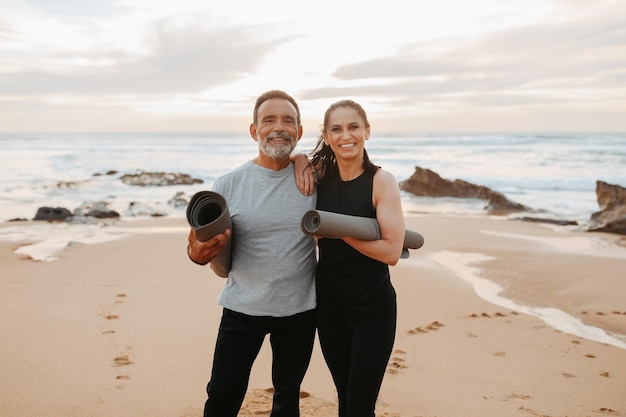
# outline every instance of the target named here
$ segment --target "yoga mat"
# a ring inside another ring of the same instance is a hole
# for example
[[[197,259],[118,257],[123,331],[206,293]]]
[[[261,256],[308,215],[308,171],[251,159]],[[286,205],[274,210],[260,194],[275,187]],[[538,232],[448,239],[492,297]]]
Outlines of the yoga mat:
[[[223,196],[218,193],[210,191],[200,191],[193,195],[187,207],[186,214],[188,223],[195,231],[197,239],[202,242],[209,240],[216,235],[222,233],[227,229],[232,229],[232,225],[226,202]],[[220,254],[211,260],[210,266],[215,273],[221,277],[227,277],[230,270],[231,262],[231,248],[232,234]]]
[[[309,210],[303,217],[301,223],[301,228],[304,233],[310,235],[329,238],[334,238],[351,237],[364,240],[377,240],[381,238],[379,225],[376,219],[342,214],[318,210]],[[401,258],[408,258],[409,254],[408,249],[418,249],[424,245],[424,239],[422,235],[414,231],[406,230]]]

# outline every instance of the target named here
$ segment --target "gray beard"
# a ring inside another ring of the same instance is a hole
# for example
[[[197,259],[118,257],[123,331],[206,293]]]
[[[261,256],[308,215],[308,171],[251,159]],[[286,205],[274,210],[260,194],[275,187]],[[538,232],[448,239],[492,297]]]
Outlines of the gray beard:
[[[267,156],[273,159],[284,159],[288,158],[295,147],[290,143],[285,143],[281,141],[280,143],[270,143],[271,141],[267,140],[260,143],[260,150]]]

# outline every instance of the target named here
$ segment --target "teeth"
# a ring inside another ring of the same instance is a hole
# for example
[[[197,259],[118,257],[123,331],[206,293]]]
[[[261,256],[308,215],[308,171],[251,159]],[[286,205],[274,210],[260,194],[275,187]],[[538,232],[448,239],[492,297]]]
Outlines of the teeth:
[[[353,147],[356,145],[354,144],[344,144],[339,146],[342,148],[346,148]]]

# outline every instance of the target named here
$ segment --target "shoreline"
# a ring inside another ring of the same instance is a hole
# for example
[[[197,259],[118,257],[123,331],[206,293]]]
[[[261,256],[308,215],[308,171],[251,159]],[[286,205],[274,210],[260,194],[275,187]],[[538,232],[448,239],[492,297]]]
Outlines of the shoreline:
[[[619,278],[609,280],[612,286],[609,292],[614,295],[610,303],[589,304],[587,309],[572,310],[572,303],[562,302],[550,296],[544,297],[531,287],[516,284],[523,274],[512,270],[509,257],[515,250],[504,251],[499,247],[477,244],[482,236],[487,243],[487,237],[504,238],[507,242],[506,247],[512,249],[514,242],[520,243],[527,242],[537,246],[525,255],[534,259],[558,256],[577,264],[575,271],[576,278],[591,278],[597,271],[585,259],[590,258],[604,258],[602,269],[619,274],[626,261],[626,237],[609,233],[587,232],[547,223],[523,222],[516,219],[489,215],[435,215],[427,213],[405,213],[407,228],[425,234],[436,235],[436,231],[430,232],[424,228],[430,219],[441,223],[450,220],[464,224],[468,222],[479,223],[481,228],[472,227],[476,237],[471,252],[465,251],[443,250],[428,252],[431,260],[449,269],[460,279],[470,283],[478,296],[492,304],[547,319],[548,324],[562,331],[568,331],[557,323],[559,319],[581,321],[569,331],[576,336],[584,337],[588,333],[592,340],[611,344],[626,349],[626,327],[615,323],[611,316],[626,315],[626,305],[622,305],[619,289],[621,284]],[[64,222],[53,222],[31,221],[14,223],[7,222],[0,225],[0,245],[11,242],[15,247],[15,254],[20,256],[23,261],[55,262],[75,245],[96,245],[140,235],[169,234],[187,233],[189,225],[183,216],[164,217],[101,220],[95,225],[71,225]],[[544,271],[548,269],[556,274],[558,267],[543,259],[539,264]],[[580,328],[585,326],[596,327],[609,333],[607,338],[591,329],[576,332],[576,327]],[[48,232],[23,235],[23,231],[38,227],[49,228]],[[416,257],[425,251],[423,246],[420,250],[410,250],[411,256]],[[2,233],[9,229],[20,230],[8,234]],[[45,238],[46,233],[56,235],[51,239]],[[499,222],[504,222],[505,226],[493,228],[489,226],[500,226]],[[533,285],[546,285],[533,281]],[[60,238],[64,231],[68,236]],[[426,248],[429,244],[429,239],[424,243]],[[554,310],[557,314],[552,314],[547,310]]]
[[[390,269],[398,300],[397,340],[379,398],[377,415],[388,417],[436,416],[441,417],[475,416],[488,417],[540,415],[553,417],[603,415],[626,415],[626,403],[622,392],[626,382],[626,349],[588,339],[553,328],[535,316],[489,302],[480,296],[473,284],[459,276],[463,268],[503,287],[502,297],[529,308],[557,308],[589,326],[600,327],[614,333],[626,334],[626,313],[624,305],[626,258],[621,255],[620,235],[560,232],[540,224],[473,216],[408,215],[407,228],[424,234],[426,244]],[[188,228],[185,219],[161,218],[117,223],[114,230],[118,234],[129,228],[127,237],[94,244],[76,244],[58,254],[58,260],[47,262],[27,260],[12,251],[24,241],[0,241],[0,308],[2,315],[0,331],[9,336],[0,347],[0,364],[7,375],[0,383],[0,411],[8,415],[91,416],[135,417],[159,414],[177,417],[200,415],[221,310],[216,299],[225,281],[206,268],[189,263],[184,252]],[[311,364],[303,384],[302,417],[336,416],[336,396],[317,341]],[[266,341],[252,371],[248,395],[240,416],[268,415],[271,354]],[[473,265],[462,256],[474,254],[492,258]]]
[[[585,232],[539,223],[530,223],[490,217],[456,217],[462,239],[450,238],[450,244],[446,247],[445,239],[437,239],[437,248],[428,255],[439,259],[439,263],[450,268],[459,278],[469,282],[483,280],[472,285],[480,297],[496,305],[520,310],[532,315],[542,315],[530,310],[553,309],[581,321],[584,325],[597,327],[612,333],[617,333],[619,346],[626,349],[626,308],[622,296],[626,283],[623,273],[626,268],[626,248],[623,243],[626,239],[622,235],[594,232]],[[436,236],[437,227],[444,228],[450,216],[422,216],[424,220],[438,222],[428,226],[433,232],[426,231],[431,237]],[[463,259],[450,259],[456,256]]]

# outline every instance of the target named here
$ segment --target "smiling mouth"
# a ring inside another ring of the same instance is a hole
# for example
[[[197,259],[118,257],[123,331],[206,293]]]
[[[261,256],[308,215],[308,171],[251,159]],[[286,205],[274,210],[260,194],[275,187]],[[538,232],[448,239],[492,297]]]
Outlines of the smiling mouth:
[[[276,140],[282,141],[286,141],[291,142],[292,138],[287,134],[283,132],[279,132],[281,133],[272,133],[266,136],[266,139],[268,142]]]
[[[345,144],[339,145],[339,147],[345,149],[347,148],[351,148],[356,146],[356,144],[352,143],[348,144]]]

